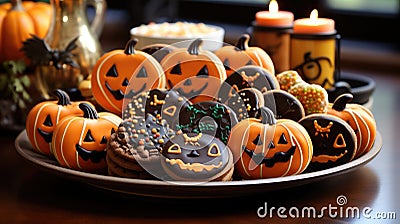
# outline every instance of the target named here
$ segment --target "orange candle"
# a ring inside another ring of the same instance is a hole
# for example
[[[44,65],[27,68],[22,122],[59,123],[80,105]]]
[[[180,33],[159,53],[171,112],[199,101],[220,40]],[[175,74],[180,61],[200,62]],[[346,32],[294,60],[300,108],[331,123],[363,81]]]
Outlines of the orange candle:
[[[293,13],[286,11],[279,11],[278,6],[278,2],[277,4],[276,0],[271,0],[269,4],[269,11],[261,11],[256,13],[256,21],[257,25],[261,26],[276,27],[288,27],[293,25],[294,16]]]
[[[335,33],[335,24],[334,20],[326,18],[318,18],[318,12],[315,8],[311,13],[309,18],[304,18],[294,21],[294,24],[293,33],[300,34],[326,34]]]

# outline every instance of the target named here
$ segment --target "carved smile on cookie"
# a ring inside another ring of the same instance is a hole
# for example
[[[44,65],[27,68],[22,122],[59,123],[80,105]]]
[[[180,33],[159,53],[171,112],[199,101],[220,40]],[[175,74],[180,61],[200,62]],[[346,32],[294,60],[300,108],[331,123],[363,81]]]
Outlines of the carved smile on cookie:
[[[39,134],[42,136],[45,141],[45,142],[50,143],[52,140],[53,133],[51,132],[46,132],[44,131],[40,128],[37,129]]]
[[[256,153],[252,150],[248,149],[246,146],[242,146],[242,148],[246,154],[248,154],[251,159],[257,164],[263,164],[267,167],[272,167],[278,162],[288,162],[290,159],[294,154],[296,147],[296,145],[292,145],[292,146],[288,151],[284,152],[277,152],[271,157],[264,158],[266,156],[262,153]]]
[[[111,88],[110,84],[109,84],[106,80],[105,85],[107,89],[113,96],[116,100],[122,100],[124,98],[131,98],[137,94],[138,93],[143,92],[146,88],[147,84],[145,82],[143,85],[140,89],[139,91],[130,90],[129,92],[124,94],[125,93],[121,90],[115,90]],[[127,86],[129,84],[123,84],[123,86]]]
[[[339,155],[335,156],[327,155],[323,155],[313,156],[311,161],[313,162],[326,163],[330,161],[332,162],[336,162],[337,160],[341,158],[345,155],[346,155],[348,151],[346,149],[344,152]]]
[[[174,165],[178,165],[181,170],[188,170],[196,172],[202,172],[203,170],[210,171],[213,169],[217,169],[221,167],[222,165],[222,161],[221,161],[216,165],[212,164],[206,165],[208,164],[194,163],[186,163],[184,162],[180,159],[170,159],[166,158],[166,162],[173,166]]]
[[[106,150],[102,151],[88,150],[78,144],[75,145],[76,151],[77,151],[79,156],[85,161],[91,160],[92,162],[97,163],[101,161],[106,155]]]

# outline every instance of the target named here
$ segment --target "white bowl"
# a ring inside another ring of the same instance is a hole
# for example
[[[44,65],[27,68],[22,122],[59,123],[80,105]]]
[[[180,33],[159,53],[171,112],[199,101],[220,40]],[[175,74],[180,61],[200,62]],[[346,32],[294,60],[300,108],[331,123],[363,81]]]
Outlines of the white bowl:
[[[182,35],[177,35],[173,33],[168,35],[160,36],[163,34],[157,32],[157,28],[160,27],[160,29],[165,29],[165,26],[173,26],[174,23],[164,23],[160,24],[152,24],[152,34],[143,34],[142,29],[149,25],[144,25],[137,27],[135,27],[130,30],[130,34],[132,38],[137,38],[138,42],[134,48],[140,49],[146,46],[154,44],[164,44],[173,45],[177,47],[188,47],[193,40],[199,38],[203,40],[202,48],[207,50],[214,51],[222,47],[224,39],[225,30],[221,27],[212,25],[204,24],[207,28],[211,28],[212,32],[195,34],[187,33],[187,30],[185,30],[186,34]],[[192,25],[198,25],[193,23],[186,23]],[[171,30],[171,27],[167,28]]]

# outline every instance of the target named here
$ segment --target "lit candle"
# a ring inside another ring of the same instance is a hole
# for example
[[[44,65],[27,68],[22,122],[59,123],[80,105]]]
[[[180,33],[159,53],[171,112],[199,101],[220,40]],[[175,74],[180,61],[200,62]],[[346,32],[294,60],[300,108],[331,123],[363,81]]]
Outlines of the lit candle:
[[[339,71],[338,63],[339,61],[337,56],[339,56],[340,52],[338,41],[340,37],[336,32],[334,20],[326,18],[318,18],[318,11],[314,9],[311,13],[309,18],[304,18],[296,20],[294,22],[293,32],[291,36],[290,53],[290,66],[292,70],[296,70],[306,82],[320,85],[326,89],[332,88],[338,79]]]
[[[305,18],[299,19],[294,22],[294,26],[293,33],[312,34],[320,34],[324,33],[327,34],[331,33],[335,33],[335,24],[334,20],[326,18],[318,18],[318,12],[315,8],[311,13],[309,18]]]
[[[264,49],[271,58],[274,64],[276,74],[289,69],[289,57],[290,35],[292,31],[294,18],[293,13],[286,11],[280,11],[276,0],[271,0],[269,3],[269,10],[257,12],[255,16],[255,21],[252,22],[252,26],[249,31],[252,35],[253,40],[252,43]]]
[[[256,21],[257,25],[263,26],[276,27],[285,27],[292,26],[293,24],[294,16],[292,12],[284,11],[279,11],[279,9],[278,4],[276,0],[271,0],[269,4],[269,11],[261,11],[256,13]]]

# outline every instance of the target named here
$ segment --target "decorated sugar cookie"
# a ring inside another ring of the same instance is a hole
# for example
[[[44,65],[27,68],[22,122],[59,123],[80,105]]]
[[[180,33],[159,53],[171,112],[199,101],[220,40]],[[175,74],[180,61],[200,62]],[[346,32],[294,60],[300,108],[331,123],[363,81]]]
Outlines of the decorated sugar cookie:
[[[271,90],[263,94],[264,100],[264,106],[268,107],[274,114],[277,119],[289,119],[294,121],[298,121],[305,116],[304,108],[301,103],[297,98],[283,90]]]
[[[333,104],[330,104],[327,113],[338,117],[342,119],[351,126],[355,133],[357,137],[357,149],[356,158],[364,154],[369,151],[372,147],[376,136],[376,123],[373,115],[368,109],[361,105],[357,104],[349,103],[354,97],[350,94],[343,94],[336,99]]]
[[[176,135],[165,144],[162,150],[162,165],[165,171],[173,180],[196,181],[214,181],[212,180],[226,181],[231,180],[234,167],[232,153],[226,145],[215,137],[202,133],[182,133],[177,135]]]
[[[138,41],[135,38],[128,41],[124,50],[119,49],[105,53],[97,62],[93,69],[91,81],[93,95],[96,100],[104,109],[117,114],[121,114],[124,99],[129,99],[141,92],[157,88],[165,89],[165,79],[162,68],[157,60],[150,55],[142,51],[133,49]]]
[[[182,95],[194,103],[204,101],[212,100],[217,98],[217,92],[221,84],[226,77],[225,69],[222,63],[216,55],[210,51],[201,49],[201,46],[203,42],[201,39],[196,39],[190,44],[188,48],[179,48],[174,50],[162,59],[161,64],[165,72],[168,88],[176,90]]]
[[[232,127],[238,122],[236,114],[230,108],[223,104],[219,102],[215,101],[207,101],[203,102],[200,102],[196,104],[186,106],[186,107],[181,109],[179,116],[179,124],[178,129],[183,131],[185,133],[204,133],[215,137],[221,140],[222,142],[227,143],[230,133]]]
[[[243,66],[248,65],[255,65],[259,66],[268,70],[268,73],[274,76],[275,72],[274,66],[272,60],[268,54],[261,48],[256,46],[249,46],[250,35],[246,34],[242,34],[239,38],[234,46],[225,46],[218,49],[215,53],[218,57],[223,63],[225,67],[226,71],[228,77],[234,73],[238,69]]]
[[[339,118],[332,115],[324,114],[313,114],[305,117],[298,122],[308,131],[312,141],[314,149],[311,162],[306,171],[309,172],[322,170],[345,164],[351,161],[355,157],[357,149],[357,141],[356,136],[351,126]]]
[[[262,119],[251,118],[243,120],[233,127],[228,145],[233,154],[235,163],[235,170],[243,179],[256,179],[287,176],[302,173],[306,168],[311,160],[313,150],[313,146],[310,138],[306,130],[299,123],[286,119],[276,119],[272,112],[266,107],[261,107]]]

